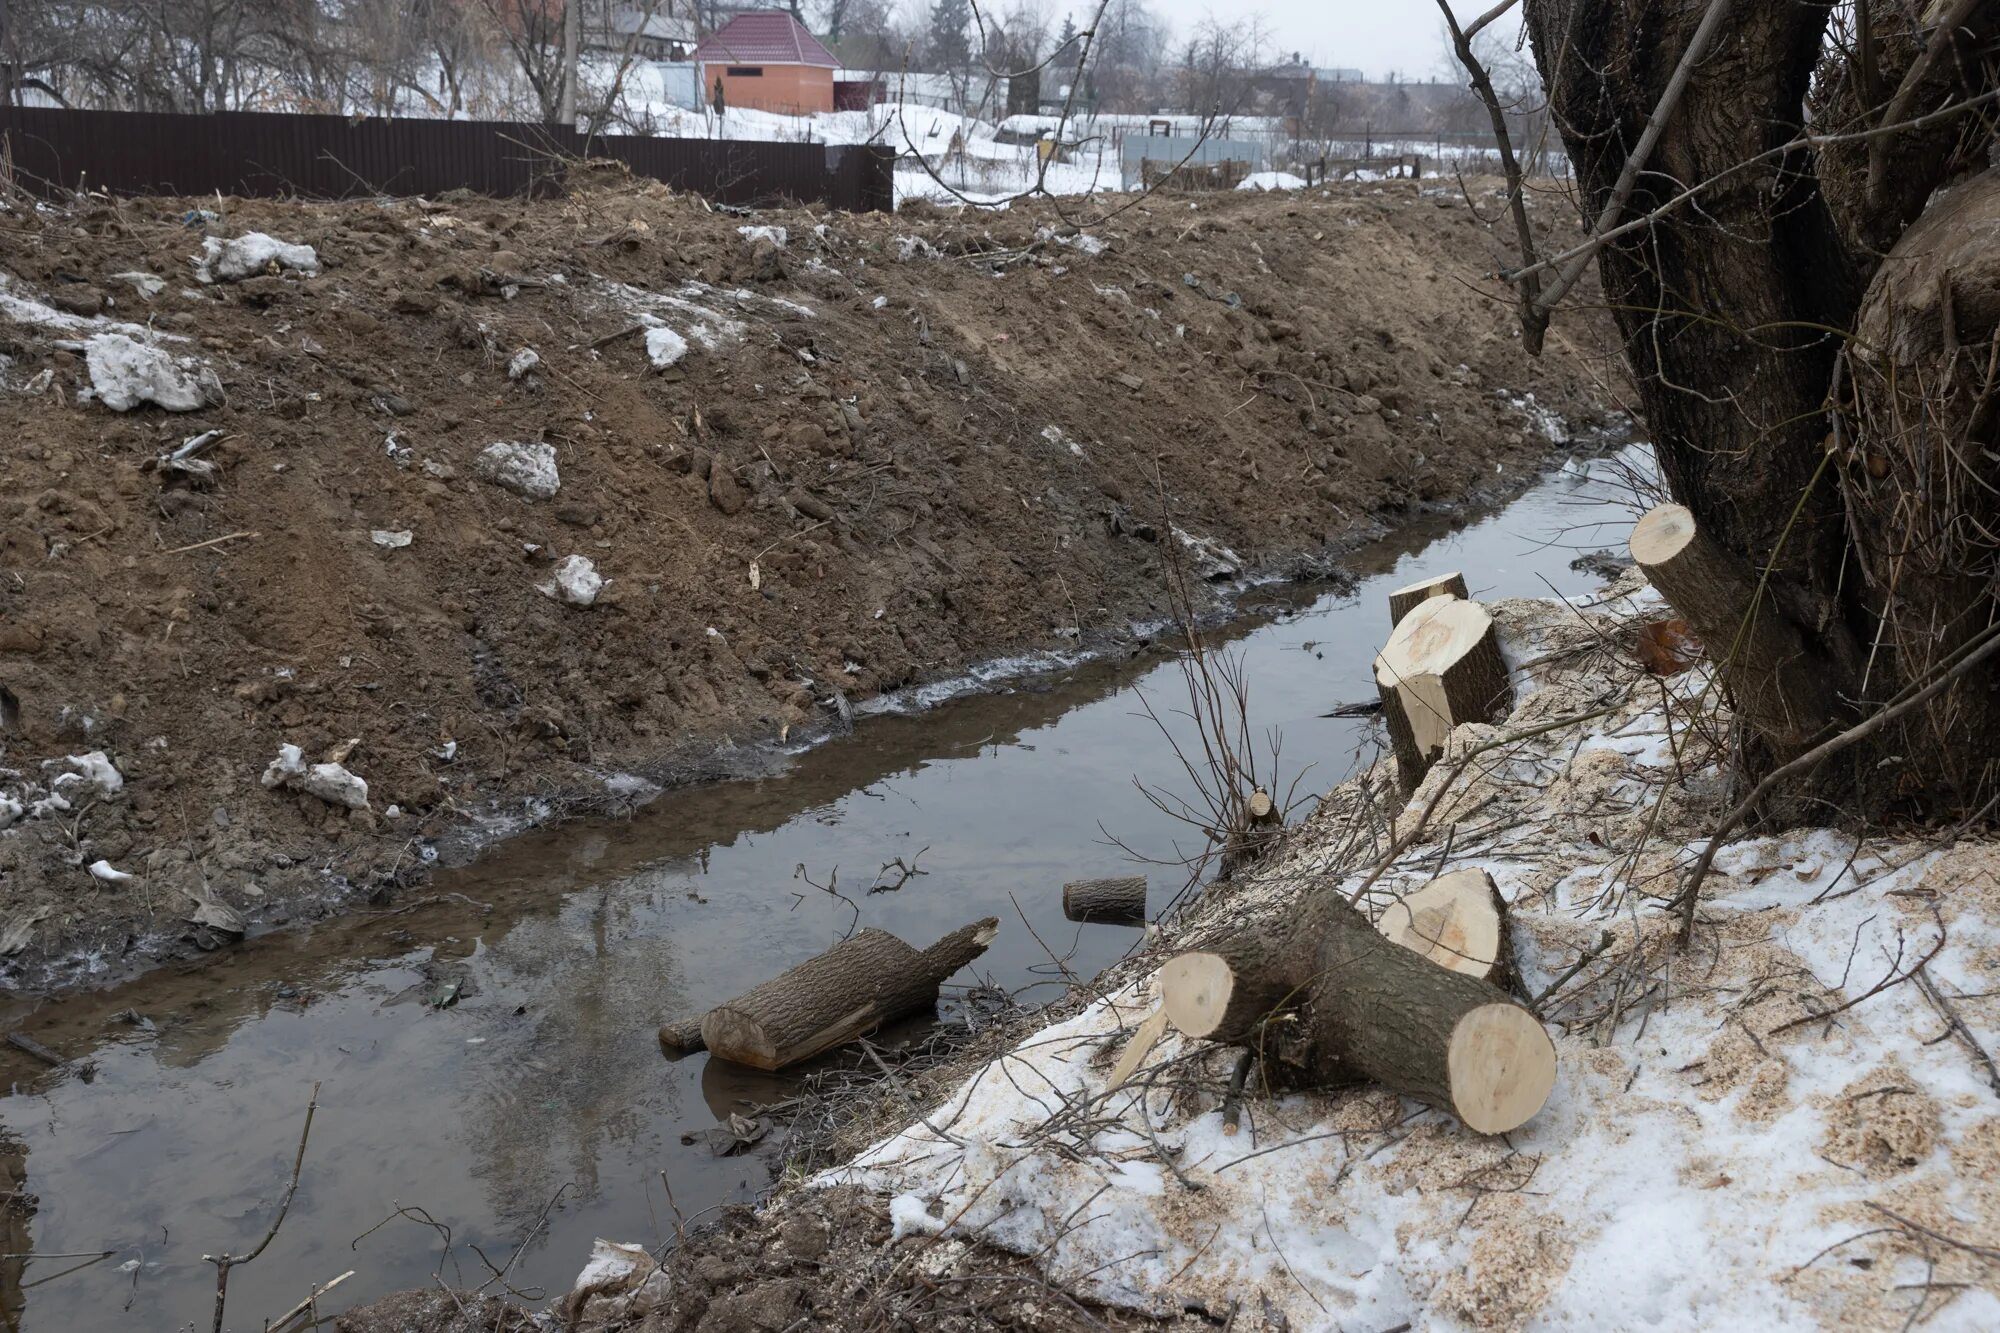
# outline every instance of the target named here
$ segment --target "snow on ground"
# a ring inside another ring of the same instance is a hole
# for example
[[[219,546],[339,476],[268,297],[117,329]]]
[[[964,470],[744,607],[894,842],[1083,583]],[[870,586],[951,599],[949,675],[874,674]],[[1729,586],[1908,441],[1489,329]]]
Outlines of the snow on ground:
[[[1282,171],[1261,171],[1250,174],[1235,187],[1241,190],[1292,190],[1308,188],[1308,182],[1301,177]]]
[[[1701,670],[1660,682],[1608,651],[1660,606],[1644,591],[1588,608],[1522,600],[1493,606],[1522,694],[1502,727],[1467,726],[1409,803],[1386,802],[1403,832],[1444,785],[1434,822],[1377,885],[1375,909],[1449,865],[1487,868],[1512,906],[1514,945],[1527,994],[1538,995],[1609,931],[1610,943],[1544,1004],[1562,1063],[1556,1090],[1539,1116],[1505,1139],[1475,1136],[1451,1117],[1377,1089],[1247,1100],[1242,1134],[1226,1133],[1218,1104],[1234,1054],[1168,1036],[1126,1087],[1105,1095],[1106,1070],[1157,998],[1142,974],[985,1067],[921,1121],[819,1179],[863,1184],[888,1196],[898,1233],[980,1237],[1029,1257],[1077,1294],[1164,1314],[1195,1305],[1242,1328],[1871,1328],[1984,1329],[2000,1326],[2000,1253],[2000,1185],[2000,1078],[1985,1055],[2000,1037],[2000,854],[1993,845],[1864,844],[1826,829],[1744,840],[1717,856],[1693,952],[1673,954],[1670,899],[1724,795],[1705,710]],[[1308,886],[1354,887],[1374,861],[1380,783],[1368,776],[1336,790],[1272,863],[1171,929],[1180,939],[1286,917]],[[1480,754],[1454,785],[1451,758],[1514,730],[1601,710],[1604,715]]]

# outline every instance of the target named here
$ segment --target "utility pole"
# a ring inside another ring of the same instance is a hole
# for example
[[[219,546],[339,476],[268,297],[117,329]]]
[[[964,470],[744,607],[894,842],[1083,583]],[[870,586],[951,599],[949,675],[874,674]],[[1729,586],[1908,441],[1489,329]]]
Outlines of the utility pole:
[[[559,116],[564,127],[573,129],[576,123],[580,36],[580,0],[565,0],[563,37],[564,51],[564,74]]]

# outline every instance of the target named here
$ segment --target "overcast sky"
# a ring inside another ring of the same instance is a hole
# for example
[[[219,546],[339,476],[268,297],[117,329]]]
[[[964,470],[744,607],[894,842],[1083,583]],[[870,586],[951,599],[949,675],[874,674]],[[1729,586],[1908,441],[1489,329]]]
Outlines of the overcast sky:
[[[1433,0],[1247,0],[1219,4],[1212,0],[1150,0],[1150,6],[1169,20],[1178,35],[1184,35],[1211,12],[1229,22],[1261,13],[1273,53],[1302,51],[1309,62],[1322,67],[1361,67],[1372,80],[1382,78],[1393,68],[1412,81],[1424,81],[1443,71],[1444,42],[1441,17]],[[1459,8],[1482,9],[1485,4],[1465,3]]]

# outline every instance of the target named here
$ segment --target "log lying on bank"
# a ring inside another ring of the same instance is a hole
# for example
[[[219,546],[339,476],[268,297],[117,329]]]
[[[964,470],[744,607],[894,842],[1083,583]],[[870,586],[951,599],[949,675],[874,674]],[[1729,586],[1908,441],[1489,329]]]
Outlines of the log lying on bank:
[[[1655,507],[1639,520],[1628,539],[1633,561],[1704,645],[1709,658],[1717,663],[1730,687],[1737,714],[1753,723],[1756,733],[1800,745],[1834,710],[1820,674],[1812,672],[1803,635],[1768,602],[1757,606],[1757,569],[1710,541],[1686,506],[1670,503]]]
[[[673,1059],[705,1050],[706,1044],[701,1031],[702,1018],[698,1017],[692,1020],[665,1023],[659,1028],[658,1035],[661,1046]]]
[[[1087,879],[1065,883],[1062,890],[1063,912],[1068,920],[1088,924],[1141,925],[1145,922],[1148,883],[1143,875]]]
[[[1247,928],[1170,959],[1159,974],[1163,1013],[1187,1036],[1260,1048],[1272,1019],[1295,1013],[1305,1042],[1302,1060],[1309,1082],[1324,1087],[1366,1079],[1451,1111],[1476,1132],[1501,1133],[1519,1126],[1540,1110],[1555,1082],[1556,1050],[1538,1020],[1518,1001],[1487,980],[1446,967],[1404,945],[1332,894],[1321,894],[1290,931]],[[1461,883],[1438,892],[1469,908],[1479,900],[1478,888]]]
[[[998,930],[998,918],[987,918],[957,930],[923,951],[886,932],[870,927],[708,1013],[701,1019],[700,1036],[711,1055],[756,1068],[775,1071],[856,1039],[893,1019],[935,1007],[942,982],[985,952]],[[662,1044],[668,1044],[668,1028],[661,1029]]]
[[[1388,600],[1392,628],[1419,604],[1433,597],[1452,596],[1470,600],[1470,595],[1463,574],[1454,571],[1406,585],[1389,593]]]
[[[1511,688],[1491,617],[1480,604],[1450,595],[1425,598],[1400,620],[1373,665],[1403,789],[1414,790],[1437,756],[1452,728],[1464,722],[1487,722],[1497,711],[1511,705]]]
[[[1505,924],[1505,905],[1493,880],[1484,870],[1469,868],[1446,873],[1391,904],[1374,923],[1384,937],[1450,970],[1512,990],[1514,978],[1510,944]]]

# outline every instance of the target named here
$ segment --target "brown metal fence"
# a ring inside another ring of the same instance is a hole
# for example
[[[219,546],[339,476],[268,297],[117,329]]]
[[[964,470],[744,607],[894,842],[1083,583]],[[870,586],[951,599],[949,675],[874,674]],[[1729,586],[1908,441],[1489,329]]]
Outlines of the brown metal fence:
[[[223,194],[320,198],[441,193],[458,187],[493,196],[525,195],[556,186],[568,162],[586,156],[616,158],[644,176],[730,204],[821,203],[849,211],[893,210],[893,150],[884,146],[610,136],[585,137],[565,128],[538,124],[228,112],[202,115],[0,107],[0,143],[16,182],[35,189],[100,189],[121,194]]]

